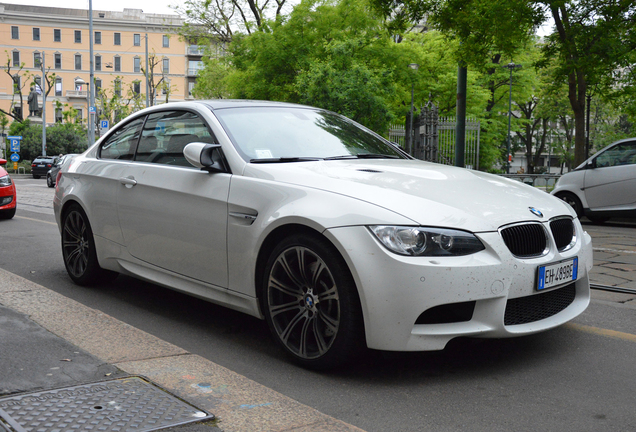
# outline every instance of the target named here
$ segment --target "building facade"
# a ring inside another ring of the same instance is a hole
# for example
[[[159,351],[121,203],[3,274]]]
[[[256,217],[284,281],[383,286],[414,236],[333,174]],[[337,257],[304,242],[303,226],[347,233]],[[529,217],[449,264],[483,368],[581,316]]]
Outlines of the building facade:
[[[41,113],[43,99],[41,85],[42,81],[42,62],[49,77],[55,75],[46,99],[45,122],[49,124],[62,120],[63,106],[75,108],[82,119],[87,119],[89,109],[90,55],[88,10],[19,5],[0,3],[0,46],[4,52],[0,52],[2,70],[0,74],[0,108],[6,112],[21,112],[25,119],[29,114],[28,97],[32,84],[38,96],[38,105]],[[194,45],[190,46],[175,33],[184,22],[178,15],[145,14],[141,9],[124,9],[123,12],[93,10],[93,59],[95,87],[102,89],[107,96],[120,95],[125,103],[135,99],[138,106],[146,106],[146,41],[152,80],[147,87],[157,90],[150,104],[188,100],[199,68],[191,66],[201,60],[201,49]],[[100,101],[96,99],[96,108],[100,110]]]

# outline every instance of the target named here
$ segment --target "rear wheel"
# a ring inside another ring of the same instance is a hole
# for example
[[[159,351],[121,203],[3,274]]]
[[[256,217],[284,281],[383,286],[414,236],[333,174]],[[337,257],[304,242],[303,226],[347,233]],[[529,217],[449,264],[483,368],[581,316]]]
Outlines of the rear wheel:
[[[53,188],[55,185],[55,184],[52,179],[52,176],[49,174],[47,174],[47,185],[49,188]]]
[[[93,235],[90,224],[86,215],[82,208],[77,204],[72,204],[64,213],[62,221],[62,249],[65,266],[69,275],[73,281],[79,285],[86,286],[109,280],[117,276],[117,273],[107,271],[101,268],[98,263]]]
[[[576,211],[577,217],[581,218],[584,215],[582,205],[578,197],[571,193],[567,192],[563,192],[556,195],[556,196],[564,201],[568,204]]]
[[[364,345],[364,336],[361,307],[355,284],[346,264],[337,251],[328,241],[317,236],[293,235],[284,240],[275,247],[269,258],[263,278],[263,309],[269,326],[276,340],[297,363],[313,369],[325,369],[335,367],[353,360]]]

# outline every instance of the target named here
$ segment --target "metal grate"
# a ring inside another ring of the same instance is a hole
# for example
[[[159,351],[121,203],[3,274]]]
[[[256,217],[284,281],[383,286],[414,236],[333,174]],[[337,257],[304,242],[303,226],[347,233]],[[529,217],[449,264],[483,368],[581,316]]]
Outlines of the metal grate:
[[[506,227],[500,231],[505,243],[514,256],[525,258],[541,256],[547,251],[547,243],[546,232],[541,224],[536,223],[532,224],[525,224]]]
[[[573,283],[564,287],[547,292],[519,298],[511,299],[507,302],[504,320],[504,325],[515,325],[524,324],[537,321],[548,318],[560,312],[569,306],[575,300],[575,284]]]
[[[212,414],[203,411],[171,395],[162,389],[140,377],[129,377],[119,379],[15,396],[0,399],[0,430],[4,429],[18,432],[35,431],[130,431],[146,432],[214,418]]]
[[[574,225],[572,219],[566,218],[557,219],[550,222],[550,228],[556,244],[558,250],[562,251],[568,248],[572,242],[574,237]]]

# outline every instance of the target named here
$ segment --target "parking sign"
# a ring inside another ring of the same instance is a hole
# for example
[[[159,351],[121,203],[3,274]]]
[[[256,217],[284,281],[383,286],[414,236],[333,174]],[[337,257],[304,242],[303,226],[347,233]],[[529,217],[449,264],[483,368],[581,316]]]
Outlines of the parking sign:
[[[10,151],[13,152],[20,152],[20,140],[16,139],[11,139],[10,142]]]
[[[100,123],[100,128],[103,129],[108,129],[109,127],[109,121],[107,120],[101,120]]]

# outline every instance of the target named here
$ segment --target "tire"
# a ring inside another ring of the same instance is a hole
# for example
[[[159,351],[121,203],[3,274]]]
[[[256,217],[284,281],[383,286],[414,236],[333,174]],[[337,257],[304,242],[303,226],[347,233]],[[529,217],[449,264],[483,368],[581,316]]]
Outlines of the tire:
[[[353,361],[365,345],[361,306],[356,287],[348,267],[336,249],[325,239],[318,236],[295,234],[281,241],[271,253],[263,275],[261,297],[264,313],[269,327],[275,339],[298,364],[308,368],[321,370],[333,368]]]
[[[47,179],[46,177],[47,182],[47,186],[50,188],[53,188],[55,185],[51,177],[51,175],[47,174]]]
[[[0,211],[0,219],[5,219],[3,220],[11,219],[15,216],[16,212],[16,208],[11,209],[5,210]]]
[[[611,218],[607,217],[589,216],[586,217],[593,223],[596,224],[602,224],[606,222]]]
[[[33,174],[33,178],[36,179],[40,179],[40,177],[42,176],[38,175]]]
[[[564,201],[568,204],[574,209],[576,213],[579,220],[584,214],[581,202],[577,196],[571,193],[567,192],[563,192],[556,195],[556,196]]]
[[[101,282],[110,280],[117,276],[117,273],[105,270],[100,267],[97,258],[94,239],[91,227],[87,217],[82,208],[77,204],[72,204],[64,213],[62,221],[62,250],[64,262],[67,271],[72,280],[77,284],[83,286],[89,286]]]

